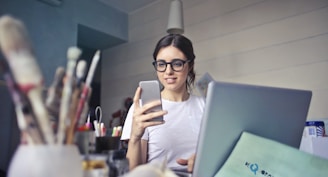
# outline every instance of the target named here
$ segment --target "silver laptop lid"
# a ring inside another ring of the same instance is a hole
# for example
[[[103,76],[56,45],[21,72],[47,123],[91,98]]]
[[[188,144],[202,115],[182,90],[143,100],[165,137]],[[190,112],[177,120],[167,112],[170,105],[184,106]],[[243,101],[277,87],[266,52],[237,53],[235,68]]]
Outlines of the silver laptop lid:
[[[242,131],[245,131],[289,145],[298,149],[299,147],[305,123],[312,94],[311,91],[249,85],[232,83],[216,82],[211,82],[208,87],[205,111],[202,123],[193,175],[195,177],[212,177],[218,171],[230,154]]]

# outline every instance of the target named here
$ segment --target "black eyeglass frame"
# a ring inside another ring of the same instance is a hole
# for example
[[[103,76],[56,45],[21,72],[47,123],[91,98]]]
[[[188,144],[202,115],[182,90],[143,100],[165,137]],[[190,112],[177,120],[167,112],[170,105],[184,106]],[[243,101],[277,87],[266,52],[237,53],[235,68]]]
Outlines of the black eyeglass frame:
[[[157,60],[152,62],[152,64],[154,67],[156,71],[161,72],[165,72],[167,68],[167,65],[170,64],[172,70],[176,72],[181,72],[183,69],[185,64],[191,61],[191,60],[175,59],[174,58],[171,62],[167,62],[164,60]],[[178,62],[182,62],[182,69],[180,70],[175,70],[173,66],[172,68],[172,64],[175,64],[173,63],[178,61]],[[164,65],[165,63],[165,67],[163,71],[162,70],[158,70],[157,65],[158,62],[163,62]]]

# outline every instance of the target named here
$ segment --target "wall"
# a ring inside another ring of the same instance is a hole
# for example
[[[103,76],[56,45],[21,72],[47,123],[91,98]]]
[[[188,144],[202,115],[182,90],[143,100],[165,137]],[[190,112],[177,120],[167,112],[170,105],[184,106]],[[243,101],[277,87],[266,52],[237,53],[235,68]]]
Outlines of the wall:
[[[66,56],[67,47],[77,45],[78,39],[78,25],[82,25],[91,28],[100,32],[105,33],[126,41],[128,37],[127,26],[128,16],[121,12],[107,6],[101,3],[96,3],[92,0],[77,0],[63,1],[63,4],[57,7],[48,5],[37,0],[27,0],[23,1],[17,0],[0,0],[0,15],[5,14],[9,14],[23,21],[28,31],[40,66],[45,79],[45,84],[49,85],[53,78],[55,71],[58,66],[66,66],[67,61]]]
[[[68,47],[78,45],[78,26],[81,25],[93,30],[91,37],[95,35],[102,38],[103,34],[110,36],[114,36],[115,40],[126,41],[128,38],[127,24],[128,26],[128,18],[127,14],[106,6],[98,1],[90,0],[63,0],[63,4],[57,7],[48,5],[37,0],[0,0],[0,15],[9,14],[23,21],[27,29],[39,64],[45,79],[45,85],[49,86],[52,81],[55,71],[58,66],[66,66],[67,61],[66,56]],[[16,133],[17,129],[15,114],[11,99],[8,93],[7,88],[3,86],[2,77],[0,77],[0,124],[4,127],[0,129],[0,169],[6,171],[10,158],[18,143],[19,135]],[[101,35],[95,33],[95,31],[101,33]],[[88,38],[90,36],[85,36],[84,40]],[[85,33],[84,28],[81,32]]]
[[[312,90],[313,94],[309,112],[308,119],[315,119],[328,117],[328,84],[327,80],[328,70],[328,0],[249,0],[245,1],[237,0],[183,0],[185,27],[185,35],[193,41],[196,55],[196,66],[197,78],[199,78],[206,72],[210,73],[216,80],[234,82],[293,88]],[[129,42],[120,46],[109,49],[104,52],[102,75],[102,98],[101,105],[106,108],[103,113],[105,118],[109,119],[112,113],[121,107],[123,99],[128,96],[133,96],[139,80],[156,79],[155,71],[151,65],[153,49],[157,41],[165,34],[170,1],[160,0],[154,4],[129,15]]]

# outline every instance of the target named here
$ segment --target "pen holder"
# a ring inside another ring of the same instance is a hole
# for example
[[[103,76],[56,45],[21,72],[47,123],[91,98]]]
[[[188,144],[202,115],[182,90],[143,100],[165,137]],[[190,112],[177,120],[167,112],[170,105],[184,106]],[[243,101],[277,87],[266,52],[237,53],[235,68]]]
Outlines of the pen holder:
[[[73,145],[20,145],[17,149],[11,161],[8,172],[8,177],[16,177],[20,176],[29,177],[59,177],[83,177],[82,164],[82,159],[80,155],[77,147]]]
[[[106,153],[110,150],[115,150],[119,149],[120,141],[120,137],[102,136],[104,137],[96,137],[96,147],[95,149],[96,153]]]

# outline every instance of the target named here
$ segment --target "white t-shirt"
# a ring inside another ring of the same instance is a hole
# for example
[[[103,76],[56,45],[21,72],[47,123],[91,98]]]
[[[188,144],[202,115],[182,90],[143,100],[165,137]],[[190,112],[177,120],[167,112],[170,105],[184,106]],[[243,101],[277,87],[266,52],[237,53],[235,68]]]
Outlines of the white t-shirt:
[[[145,132],[141,139],[148,140],[148,157],[147,161],[151,163],[155,162],[158,163],[162,163],[167,156],[167,167],[177,169],[186,169],[186,166],[179,165],[176,161],[179,158],[183,158],[188,159],[191,155],[195,153],[197,144],[200,127],[205,105],[205,101],[202,97],[191,95],[188,100],[181,102],[175,102],[162,99],[162,104],[163,110],[167,110],[169,112],[164,117],[165,123],[161,125],[146,128]],[[132,123],[132,117],[134,109],[134,105],[132,105],[128,113],[123,129],[121,139],[126,140],[130,138]]]

